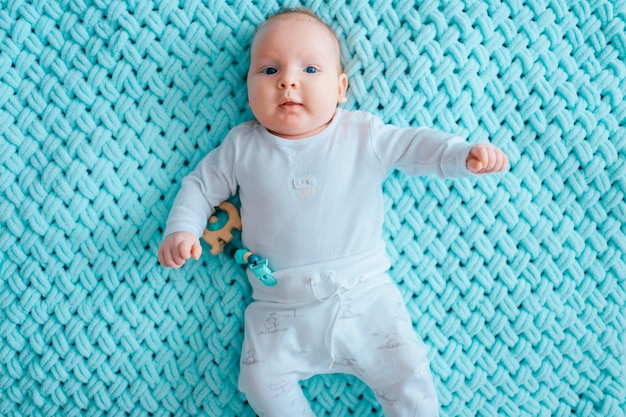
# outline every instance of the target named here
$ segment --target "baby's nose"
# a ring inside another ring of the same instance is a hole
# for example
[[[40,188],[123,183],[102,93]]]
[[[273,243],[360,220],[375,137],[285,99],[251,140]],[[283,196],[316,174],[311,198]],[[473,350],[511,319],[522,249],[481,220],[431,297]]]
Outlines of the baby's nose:
[[[297,77],[293,72],[289,71],[285,71],[282,77],[280,77],[279,82],[279,87],[282,88],[293,88],[297,87],[298,83]]]

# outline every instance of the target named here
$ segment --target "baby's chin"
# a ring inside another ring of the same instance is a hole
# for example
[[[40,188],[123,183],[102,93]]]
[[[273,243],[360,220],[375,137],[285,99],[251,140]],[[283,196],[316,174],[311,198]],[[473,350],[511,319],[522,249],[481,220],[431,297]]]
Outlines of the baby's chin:
[[[282,129],[277,131],[268,128],[268,131],[272,134],[281,138],[291,140],[299,140],[309,138],[314,136],[320,133],[326,129],[330,123],[330,121],[321,125],[306,129]]]
[[[283,139],[292,140],[299,140],[308,138],[315,135],[317,133],[305,132],[292,132],[280,131],[276,131],[269,129],[267,130],[273,135],[279,137]]]

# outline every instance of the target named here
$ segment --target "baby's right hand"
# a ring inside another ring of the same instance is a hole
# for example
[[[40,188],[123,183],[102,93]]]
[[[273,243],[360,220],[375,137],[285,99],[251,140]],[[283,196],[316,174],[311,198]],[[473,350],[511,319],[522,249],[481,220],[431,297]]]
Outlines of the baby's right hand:
[[[176,232],[165,237],[160,246],[158,252],[158,257],[160,264],[166,267],[179,268],[184,265],[187,260],[192,257],[196,260],[198,260],[202,252],[202,248],[198,237],[191,233],[187,232]]]

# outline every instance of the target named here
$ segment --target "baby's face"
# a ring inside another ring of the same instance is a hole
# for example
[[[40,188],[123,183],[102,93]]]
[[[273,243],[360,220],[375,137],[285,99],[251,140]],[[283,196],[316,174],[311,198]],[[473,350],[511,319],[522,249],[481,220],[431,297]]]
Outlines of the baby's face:
[[[256,35],[252,45],[248,78],[249,105],[256,119],[272,133],[278,136],[289,139],[302,139],[320,132],[331,122],[338,103],[344,102],[347,85],[347,76],[340,72],[339,47],[332,33],[322,24],[309,16],[298,14],[292,14],[279,17],[265,24]]]

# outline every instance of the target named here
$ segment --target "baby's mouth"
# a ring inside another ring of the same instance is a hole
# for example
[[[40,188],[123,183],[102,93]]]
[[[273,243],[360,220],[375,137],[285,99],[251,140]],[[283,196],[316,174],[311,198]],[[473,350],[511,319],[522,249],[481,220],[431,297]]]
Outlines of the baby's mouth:
[[[280,105],[280,107],[289,108],[297,107],[303,105],[300,103],[294,101],[289,100],[282,102]]]

